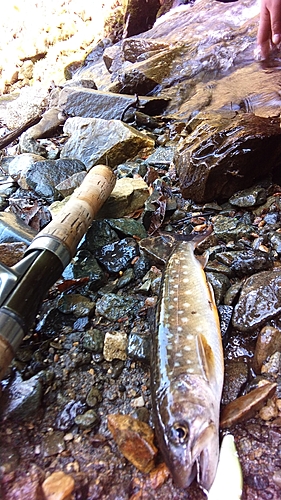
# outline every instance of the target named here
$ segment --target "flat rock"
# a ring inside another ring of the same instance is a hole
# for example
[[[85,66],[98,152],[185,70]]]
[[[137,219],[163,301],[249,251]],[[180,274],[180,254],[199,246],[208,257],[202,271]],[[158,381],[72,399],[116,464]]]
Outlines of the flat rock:
[[[141,178],[133,179],[135,178],[123,177],[125,178],[118,179],[114,188],[111,194],[99,212],[97,218],[101,219],[105,218],[119,218],[132,213],[143,207],[145,202],[149,196],[149,188],[145,181]]]
[[[115,94],[111,92],[105,92],[91,89],[74,87],[66,87],[61,90],[59,97],[59,109],[69,116],[78,116],[86,118],[100,118],[106,120],[120,120],[125,110],[130,107],[134,108],[136,105],[136,100],[135,96],[122,94]],[[167,98],[155,97],[143,97],[139,96],[139,103],[144,113],[151,114],[157,114],[162,113],[169,101]]]
[[[74,117],[67,120],[64,126],[64,133],[70,137],[62,149],[61,158],[76,158],[83,162],[88,170],[93,166],[99,164],[107,164],[113,167],[125,160],[136,155],[141,149],[154,146],[154,140],[140,132],[118,120],[105,120],[97,118],[86,118]]]
[[[142,472],[150,472],[154,466],[154,460],[157,453],[157,450],[153,443],[154,435],[153,430],[145,423],[126,415],[113,414],[108,416],[108,427],[122,454]]]

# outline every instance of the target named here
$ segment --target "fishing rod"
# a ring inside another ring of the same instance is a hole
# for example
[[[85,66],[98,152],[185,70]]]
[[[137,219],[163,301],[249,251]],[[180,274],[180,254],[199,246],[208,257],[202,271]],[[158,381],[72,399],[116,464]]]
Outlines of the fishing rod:
[[[97,165],[88,172],[81,185],[75,191],[62,209],[43,230],[37,234],[26,251],[22,260],[12,267],[0,263],[0,380],[2,379],[22,340],[32,326],[34,319],[43,300],[49,289],[58,279],[75,254],[79,243],[91,224],[95,216],[114,188],[116,180],[115,176],[111,169],[103,165]]]

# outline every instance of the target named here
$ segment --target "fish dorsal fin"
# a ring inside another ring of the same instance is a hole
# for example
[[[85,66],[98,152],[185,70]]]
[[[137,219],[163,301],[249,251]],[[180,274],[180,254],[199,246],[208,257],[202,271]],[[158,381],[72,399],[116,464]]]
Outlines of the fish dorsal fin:
[[[197,346],[198,358],[200,361],[203,374],[206,381],[211,382],[215,376],[214,371],[215,366],[214,365],[215,361],[213,352],[204,335],[199,333],[197,336]]]

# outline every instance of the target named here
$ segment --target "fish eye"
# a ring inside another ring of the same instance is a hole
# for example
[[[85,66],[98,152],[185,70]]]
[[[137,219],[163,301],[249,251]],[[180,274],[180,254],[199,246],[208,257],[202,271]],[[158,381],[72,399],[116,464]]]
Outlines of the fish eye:
[[[189,436],[189,429],[186,423],[184,422],[176,422],[171,426],[170,431],[170,439],[176,444],[182,444],[186,442]]]

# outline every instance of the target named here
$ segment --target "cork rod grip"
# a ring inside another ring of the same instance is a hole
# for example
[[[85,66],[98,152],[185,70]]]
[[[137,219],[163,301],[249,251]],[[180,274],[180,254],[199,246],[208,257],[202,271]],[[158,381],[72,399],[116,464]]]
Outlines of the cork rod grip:
[[[97,165],[88,172],[80,187],[76,189],[66,204],[62,209],[46,227],[36,236],[35,241],[38,237],[49,236],[60,241],[69,249],[71,256],[74,256],[78,244],[81,239],[91,224],[95,216],[114,188],[116,180],[115,176],[111,169],[103,165]]]

